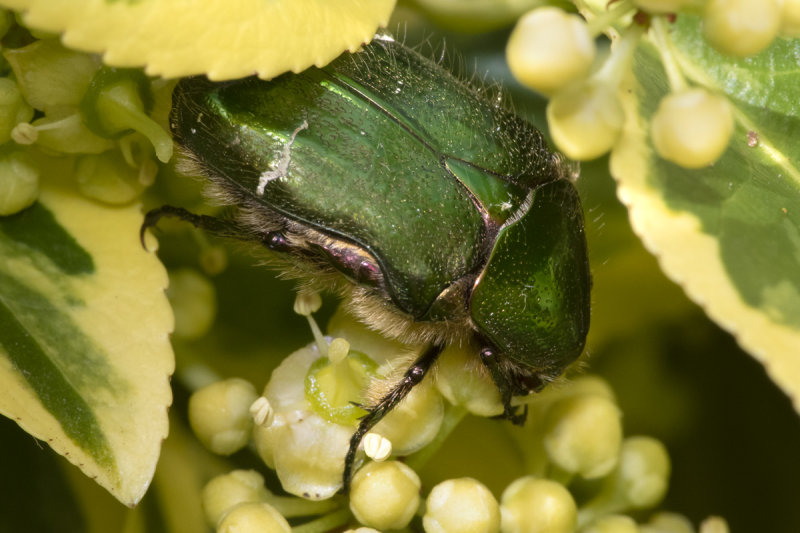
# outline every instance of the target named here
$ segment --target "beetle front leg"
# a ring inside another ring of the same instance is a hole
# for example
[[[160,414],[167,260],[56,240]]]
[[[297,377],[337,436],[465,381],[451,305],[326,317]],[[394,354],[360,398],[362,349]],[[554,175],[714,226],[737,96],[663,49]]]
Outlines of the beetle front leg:
[[[343,492],[348,492],[352,476],[356,453],[359,446],[364,436],[420,383],[442,351],[443,346],[433,345],[424,351],[406,371],[400,382],[376,404],[370,408],[370,412],[362,418],[356,431],[351,437],[349,447],[345,459],[345,465],[343,475]]]
[[[146,230],[157,225],[160,220],[166,217],[177,218],[191,224],[196,228],[201,229],[218,236],[249,241],[257,240],[252,236],[252,231],[233,220],[195,214],[183,208],[165,205],[158,208],[153,209],[146,213],[143,224],[140,229],[140,239],[143,247],[146,247],[144,240]]]

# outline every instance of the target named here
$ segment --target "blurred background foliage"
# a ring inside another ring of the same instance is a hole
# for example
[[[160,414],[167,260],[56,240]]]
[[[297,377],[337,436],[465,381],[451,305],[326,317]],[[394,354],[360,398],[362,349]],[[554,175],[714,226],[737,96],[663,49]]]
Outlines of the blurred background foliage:
[[[660,272],[656,261],[632,233],[605,158],[583,165],[578,185],[583,199],[594,281],[592,327],[583,369],[604,376],[615,389],[623,414],[626,435],[649,434],[663,441],[671,454],[673,470],[669,491],[661,509],[685,513],[695,524],[710,514],[724,515],[733,531],[799,532],[800,424],[787,397],[770,382],[763,369]],[[244,377],[260,389],[283,357],[312,340],[306,321],[292,312],[293,284],[278,279],[244,248],[203,235],[186,225],[164,222],[159,233],[161,258],[171,271],[181,268],[202,270],[202,256],[212,246],[223,246],[228,252],[228,268],[211,278],[217,295],[217,317],[209,333],[194,341],[173,340],[177,359],[171,427],[152,487],[137,509],[127,509],[72,466],[3,417],[0,422],[0,532],[149,532],[191,533],[208,531],[199,506],[199,491],[210,477],[234,468],[254,468],[265,474],[269,489],[279,491],[278,479],[247,449],[223,460],[208,453],[190,434],[185,416],[189,390],[212,377]],[[544,100],[516,84],[507,71],[504,54],[508,28],[484,33],[455,33],[435,24],[409,5],[399,7],[390,28],[410,45],[422,43],[423,52],[438,57],[444,45],[446,60],[466,73],[501,83],[518,112],[545,131]],[[448,477],[475,476],[497,493],[519,474],[519,459],[515,454],[510,434],[518,430],[505,423],[468,417],[420,475],[426,488]],[[178,175],[168,165],[145,197],[145,209],[167,203],[205,212],[199,184]],[[316,319],[324,325],[337,305],[329,296]]]

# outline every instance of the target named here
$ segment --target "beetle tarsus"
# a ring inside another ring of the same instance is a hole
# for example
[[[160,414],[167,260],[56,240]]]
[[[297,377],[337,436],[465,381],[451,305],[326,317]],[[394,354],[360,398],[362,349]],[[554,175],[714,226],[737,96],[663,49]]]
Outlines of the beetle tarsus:
[[[348,492],[352,476],[356,453],[362,439],[373,427],[401,401],[405,398],[412,389],[420,383],[442,351],[443,346],[433,345],[426,349],[406,371],[402,379],[374,406],[370,410],[368,414],[361,418],[358,428],[351,438],[347,454],[345,458],[345,466],[343,474],[343,492]]]

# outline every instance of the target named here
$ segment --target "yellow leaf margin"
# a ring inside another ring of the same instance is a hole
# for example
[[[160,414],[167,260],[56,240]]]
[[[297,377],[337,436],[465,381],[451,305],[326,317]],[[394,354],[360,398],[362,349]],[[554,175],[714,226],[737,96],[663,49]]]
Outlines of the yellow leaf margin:
[[[0,5],[24,12],[23,21],[31,28],[62,34],[65,45],[79,50],[103,54],[104,61],[111,66],[144,67],[149,76],[178,77],[206,73],[211,80],[231,79],[256,74],[266,80],[287,71],[299,72],[313,65],[324,66],[345,50],[354,51],[371,40],[378,28],[387,24],[396,0],[205,0],[201,2],[194,0],[0,0]]]

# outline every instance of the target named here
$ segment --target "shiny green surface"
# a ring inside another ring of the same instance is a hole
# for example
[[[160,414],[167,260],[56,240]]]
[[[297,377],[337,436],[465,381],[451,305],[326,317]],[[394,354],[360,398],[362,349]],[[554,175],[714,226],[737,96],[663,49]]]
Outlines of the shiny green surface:
[[[311,69],[299,75],[285,75],[269,82],[252,79],[217,85],[200,78],[182,81],[176,89],[172,132],[207,168],[246,201],[256,201],[272,210],[339,240],[351,242],[373,255],[385,279],[389,297],[397,307],[417,318],[423,317],[441,292],[453,282],[479,272],[492,245],[491,235],[525,198],[527,187],[556,179],[557,174],[541,136],[532,126],[498,107],[500,102],[461,82],[439,66],[397,43],[378,40],[360,54],[346,55],[324,69]],[[281,177],[268,181],[262,197],[256,193],[261,174],[286,168]]]
[[[499,234],[487,266],[472,295],[471,312],[475,324],[501,351],[502,355],[530,368],[541,370],[545,375],[556,376],[581,353],[589,326],[590,281],[583,226],[582,212],[577,193],[570,182],[562,180],[544,186],[536,191],[530,208],[522,218],[504,228]]]

